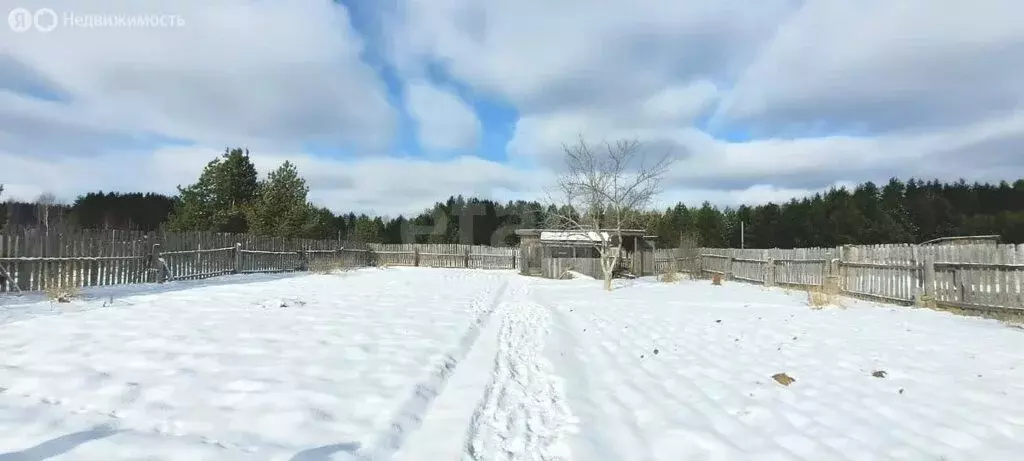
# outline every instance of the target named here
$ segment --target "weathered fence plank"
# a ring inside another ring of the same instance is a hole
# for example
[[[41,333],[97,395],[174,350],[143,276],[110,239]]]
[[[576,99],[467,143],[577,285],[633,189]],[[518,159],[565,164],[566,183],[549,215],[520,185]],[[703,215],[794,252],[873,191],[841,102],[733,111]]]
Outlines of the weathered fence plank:
[[[965,245],[923,245],[895,244],[783,250],[777,249],[732,249],[710,248],[700,249],[698,272],[715,273],[752,283],[815,286],[823,285],[830,276],[835,280],[841,293],[853,296],[900,304],[927,304],[932,302],[980,309],[999,308],[1024,309],[1024,245],[969,244]],[[675,255],[656,253],[656,269],[660,271]]]
[[[515,248],[444,244],[360,244],[331,240],[289,239],[260,236],[203,232],[156,232],[146,233],[110,230],[79,230],[48,233],[40,230],[0,231],[0,293],[43,290],[59,287],[103,286],[154,282],[166,280],[193,280],[233,273],[279,272],[302,270],[322,271],[378,265],[400,265],[447,268],[516,269],[520,252]]]

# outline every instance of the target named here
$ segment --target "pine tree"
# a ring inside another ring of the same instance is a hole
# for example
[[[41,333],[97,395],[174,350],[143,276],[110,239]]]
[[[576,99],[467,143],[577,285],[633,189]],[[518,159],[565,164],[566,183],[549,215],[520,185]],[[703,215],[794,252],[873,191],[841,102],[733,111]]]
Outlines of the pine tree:
[[[285,161],[277,170],[270,172],[267,178],[259,184],[256,201],[246,209],[249,227],[255,234],[283,237],[299,237],[307,234],[318,225],[318,216],[314,209],[307,201],[308,187],[304,179],[300,177],[296,168],[291,162]]]
[[[697,235],[702,246],[707,247],[721,247],[726,246],[725,226],[721,212],[710,204],[710,202],[704,202],[701,207],[696,213],[694,225]]]
[[[211,230],[223,232],[246,232],[248,228],[245,210],[255,200],[258,187],[257,172],[249,157],[248,150],[237,149],[225,150],[222,157],[217,158],[207,164],[197,182],[186,187],[179,186],[179,197],[175,207],[175,212],[170,221],[170,226],[177,230]]]
[[[382,234],[384,230],[382,221],[378,218],[372,218],[362,213],[354,222],[353,235],[354,240],[358,242],[369,243],[376,243],[381,241]]]

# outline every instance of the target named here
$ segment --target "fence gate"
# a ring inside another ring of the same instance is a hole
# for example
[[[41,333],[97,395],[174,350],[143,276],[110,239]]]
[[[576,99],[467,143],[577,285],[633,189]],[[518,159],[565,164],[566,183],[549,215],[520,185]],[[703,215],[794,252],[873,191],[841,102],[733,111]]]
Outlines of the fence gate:
[[[524,243],[521,248],[521,273],[525,275],[542,275],[543,253],[542,248],[538,243],[534,243]]]

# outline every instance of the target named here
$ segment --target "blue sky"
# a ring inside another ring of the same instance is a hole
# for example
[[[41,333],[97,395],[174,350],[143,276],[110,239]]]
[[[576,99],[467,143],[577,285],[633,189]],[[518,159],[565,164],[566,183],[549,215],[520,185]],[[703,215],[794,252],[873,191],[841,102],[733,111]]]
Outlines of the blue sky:
[[[121,29],[60,26],[52,32],[0,30],[0,181],[11,195],[25,200],[47,191],[67,201],[88,190],[149,190],[168,193],[193,180],[207,161],[228,146],[249,146],[261,171],[290,159],[310,182],[312,200],[336,210],[392,214],[413,212],[453,193],[502,199],[541,198],[562,164],[560,146],[581,136],[596,142],[635,137],[652,150],[671,152],[677,159],[658,204],[710,201],[723,205],[784,200],[830,187],[897,176],[979,180],[1015,179],[1024,176],[1024,160],[1010,153],[1024,146],[1024,61],[1024,33],[1015,20],[1024,6],[1008,0],[955,3],[936,11],[929,2],[767,0],[756,3],[722,0],[627,2],[623,0],[543,2],[536,0],[478,2],[473,0],[295,1],[187,0],[167,4],[106,0],[55,0],[47,5],[60,13],[120,15],[157,14],[180,19],[174,27]]]

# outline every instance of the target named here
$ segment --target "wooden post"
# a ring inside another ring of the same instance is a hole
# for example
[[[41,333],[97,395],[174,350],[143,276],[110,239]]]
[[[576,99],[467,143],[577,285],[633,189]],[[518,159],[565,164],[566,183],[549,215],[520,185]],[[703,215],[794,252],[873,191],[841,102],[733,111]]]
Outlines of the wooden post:
[[[776,285],[775,274],[775,263],[774,258],[768,257],[767,262],[766,273],[764,277],[765,282],[765,286],[771,287]]]
[[[823,279],[824,285],[823,289],[827,294],[836,295],[840,293],[839,260],[839,259],[833,257],[834,255],[830,252],[826,252],[826,258],[824,280]]]
[[[960,268],[956,268],[954,271],[954,288],[957,293],[957,300],[962,303],[966,302],[965,277],[964,270]]]
[[[242,245],[240,242],[236,242],[233,255],[234,259],[234,268],[233,273],[237,274],[242,272],[243,268],[242,266],[243,262],[242,255]]]
[[[735,258],[731,256],[726,260],[726,265],[724,268],[725,273],[723,277],[724,280],[728,281],[732,280],[733,272],[733,267]]]
[[[917,297],[916,304],[923,307],[935,307],[935,264],[934,257],[930,254],[924,257],[923,266],[923,280],[922,293]]]
[[[466,248],[464,256],[464,267],[469,269],[470,265],[470,248]]]
[[[157,243],[152,245],[151,256],[151,264],[156,273],[155,281],[158,283],[164,283],[166,280],[166,265],[161,259],[161,250],[160,252],[161,245]]]
[[[924,295],[924,263],[920,260],[919,246],[915,245],[911,247],[911,266],[919,266],[919,269],[912,272],[911,296],[915,303],[920,305],[922,296]]]
[[[414,267],[419,267],[420,263],[420,256],[419,249],[418,245],[413,247],[414,259]]]

